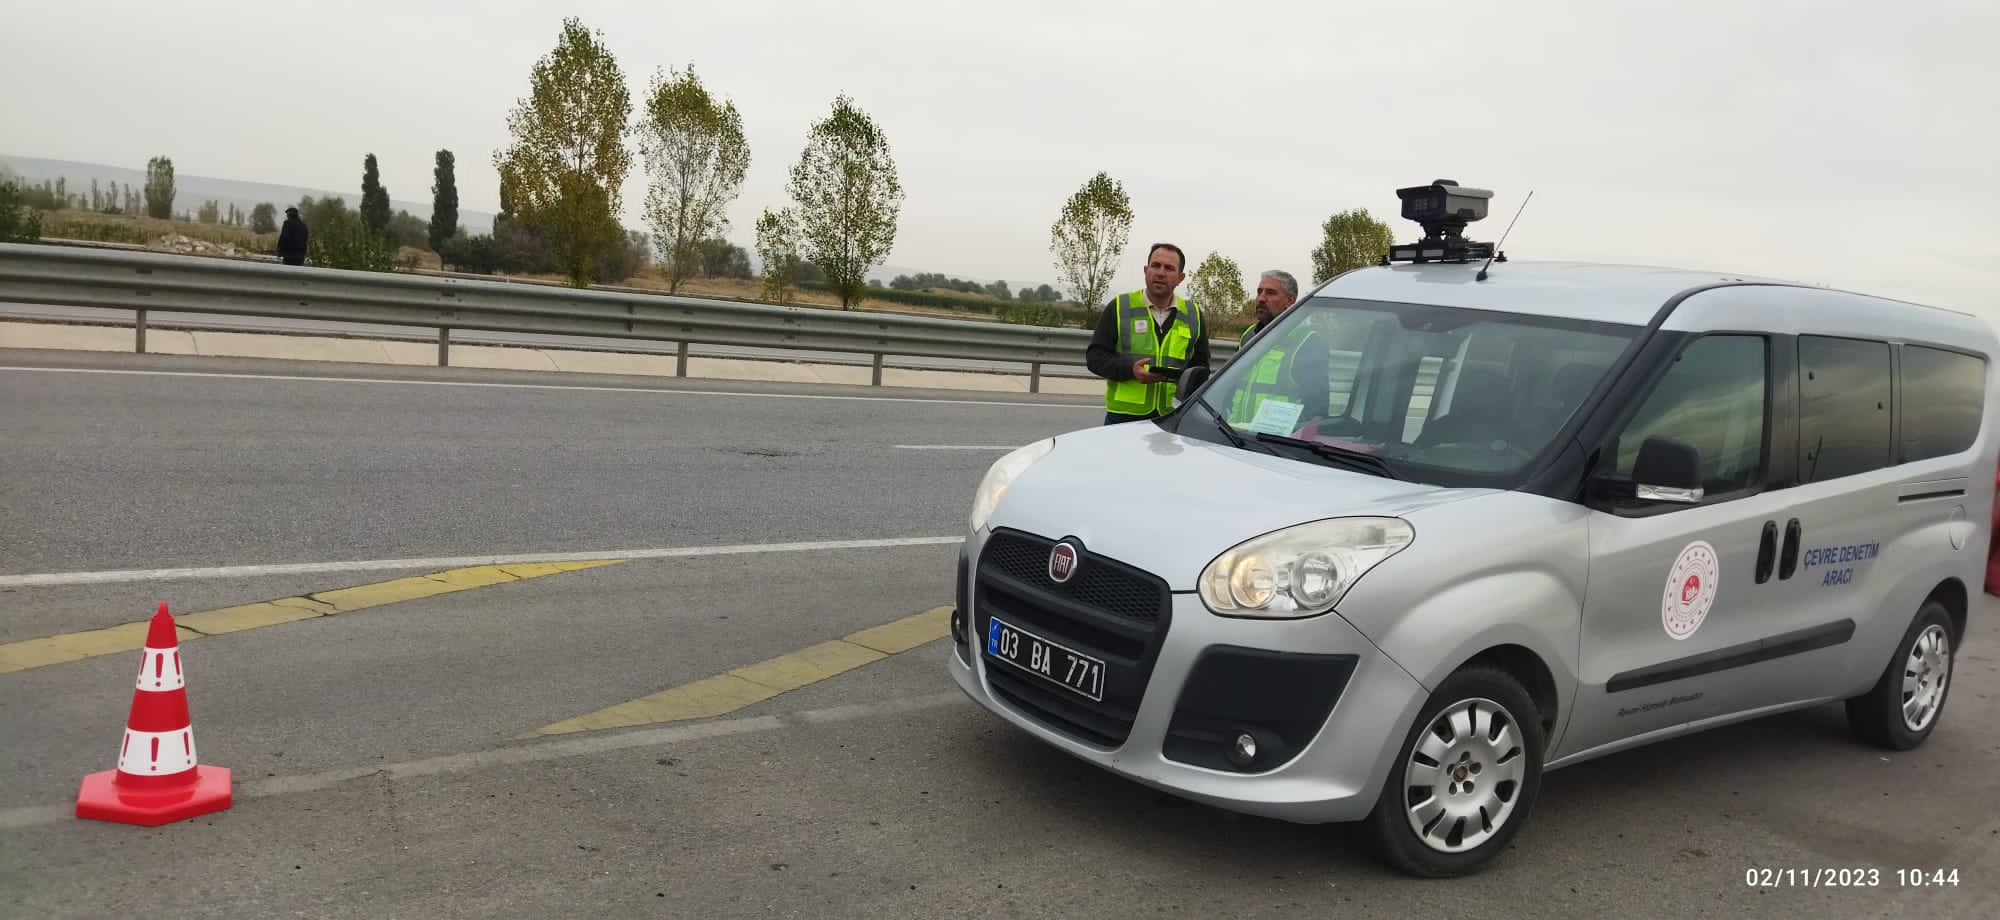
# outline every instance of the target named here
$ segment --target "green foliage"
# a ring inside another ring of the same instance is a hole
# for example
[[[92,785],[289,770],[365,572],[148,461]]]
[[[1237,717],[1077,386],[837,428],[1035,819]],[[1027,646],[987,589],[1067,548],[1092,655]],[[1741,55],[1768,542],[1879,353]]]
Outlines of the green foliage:
[[[1371,217],[1364,208],[1335,213],[1323,224],[1323,240],[1310,254],[1314,275],[1314,285],[1323,282],[1343,272],[1378,263],[1393,245],[1393,234],[1386,224]]]
[[[500,248],[494,236],[485,234],[470,236],[459,234],[449,238],[436,250],[444,266],[457,271],[484,274],[491,274],[500,269],[501,259]]]
[[[275,233],[279,228],[276,206],[269,202],[262,202],[253,208],[250,215],[250,229],[255,233]]]
[[[747,250],[720,238],[712,238],[699,243],[700,273],[702,277],[717,277],[747,279],[754,277]]]
[[[219,203],[214,200],[206,200],[199,207],[197,213],[197,220],[202,223],[214,224],[220,222],[221,216]]]
[[[647,234],[634,231],[624,231],[618,245],[611,248],[600,256],[595,269],[595,277],[601,282],[615,284],[631,278],[649,263],[652,244]]]
[[[307,264],[331,268],[388,272],[396,269],[394,244],[384,235],[376,232],[367,226],[359,212],[347,209],[342,198],[323,199],[317,220],[309,219],[310,234],[307,251]],[[302,218],[308,209],[302,205]],[[331,202],[333,207],[326,206],[323,202]]]
[[[149,160],[144,194],[146,215],[158,219],[169,219],[172,215],[172,208],[175,196],[174,168],[169,157],[157,156]]]
[[[391,218],[390,207],[390,195],[380,182],[378,162],[374,153],[367,153],[364,159],[364,170],[361,187],[362,193],[359,208],[359,215],[364,226],[376,235],[387,235]]]
[[[751,160],[739,113],[732,102],[720,102],[710,95],[690,66],[686,73],[656,74],[636,127],[649,178],[644,212],[658,239],[669,292],[677,292],[683,280],[700,272],[703,242],[724,232],[728,225],[725,208],[738,194]]]
[[[385,236],[393,246],[400,248],[404,247],[422,249],[428,247],[429,224],[424,220],[399,209],[390,220]]]
[[[801,230],[797,213],[791,208],[774,211],[767,208],[760,216],[756,225],[756,247],[763,270],[762,298],[772,303],[785,304],[790,302],[801,260]]]
[[[37,242],[41,237],[42,219],[39,213],[27,205],[24,188],[9,176],[0,176],[0,242],[26,243]]]
[[[812,126],[806,146],[791,172],[790,193],[798,205],[799,233],[804,255],[823,270],[845,309],[860,301],[867,273],[886,258],[894,243],[903,194],[887,137],[870,117],[843,94],[835,99],[829,115]]]
[[[439,149],[435,155],[433,194],[433,212],[427,230],[427,242],[432,250],[442,254],[445,241],[459,235],[458,195],[455,182],[455,155],[449,149]]]
[[[99,242],[125,243],[143,245],[149,243],[151,239],[146,229],[135,223],[121,220],[81,218],[53,215],[42,218],[37,215],[40,220],[41,233],[46,238]]]
[[[1211,252],[1189,277],[1188,297],[1201,308],[1205,322],[1210,326],[1241,314],[1248,297],[1240,268],[1234,261],[1218,252]]]
[[[503,206],[547,235],[568,283],[586,287],[599,260],[620,244],[623,232],[614,218],[620,207],[620,191],[630,166],[630,156],[622,143],[632,105],[622,72],[609,49],[575,17],[566,18],[556,48],[531,68],[531,94],[519,101],[507,120],[514,142],[494,158],[503,183]]]
[[[1120,256],[1127,242],[1134,217],[1129,198],[1119,182],[1100,171],[1081,186],[1066,203],[1051,230],[1051,248],[1059,278],[1073,290],[1082,304],[1094,306],[1105,301]]]
[[[547,238],[542,232],[519,221],[497,222],[493,233],[470,236],[459,234],[447,239],[439,253],[444,264],[459,271],[487,274],[502,272],[517,274],[545,274],[555,271],[556,262]],[[599,271],[617,270],[624,265],[642,265],[646,254],[642,252],[632,257],[621,251],[600,262]]]
[[[1053,327],[1084,326],[1086,314],[1078,308],[1042,303],[1016,303],[1000,304],[995,312],[998,319],[1008,323]]]

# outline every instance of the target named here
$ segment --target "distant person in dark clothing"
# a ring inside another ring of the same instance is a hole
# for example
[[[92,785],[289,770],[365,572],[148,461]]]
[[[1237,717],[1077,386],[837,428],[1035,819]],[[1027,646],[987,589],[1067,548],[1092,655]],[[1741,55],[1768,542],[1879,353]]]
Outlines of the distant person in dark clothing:
[[[300,216],[297,207],[289,207],[286,211],[286,217],[280,230],[277,245],[277,251],[283,262],[289,265],[303,265],[307,254],[309,233],[306,225]]]

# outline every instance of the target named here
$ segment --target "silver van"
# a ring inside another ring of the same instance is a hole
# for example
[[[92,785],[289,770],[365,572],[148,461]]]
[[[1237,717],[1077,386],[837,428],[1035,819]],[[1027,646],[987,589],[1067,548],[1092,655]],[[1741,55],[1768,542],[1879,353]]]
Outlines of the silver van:
[[[1723,724],[1839,701],[1860,740],[1898,750],[1918,746],[1939,724],[1970,606],[1982,588],[2000,450],[1992,403],[1995,332],[1971,315],[1823,288],[1694,271],[1515,261],[1460,232],[1484,213],[1483,193],[1443,183],[1402,190],[1404,215],[1426,226],[1423,241],[1318,286],[1212,375],[1189,369],[1174,413],[1161,420],[1090,428],[1024,446],[997,461],[978,486],[958,567],[949,674],[974,701],[1046,744],[1142,784],[1217,807],[1301,823],[1356,822],[1386,862],[1416,876],[1462,875],[1485,867],[1529,818],[1544,771]]]

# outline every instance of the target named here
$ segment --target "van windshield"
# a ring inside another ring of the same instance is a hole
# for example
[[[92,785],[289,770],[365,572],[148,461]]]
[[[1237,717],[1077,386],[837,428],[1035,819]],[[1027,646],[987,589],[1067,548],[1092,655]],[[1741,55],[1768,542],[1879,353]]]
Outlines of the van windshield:
[[[1640,329],[1636,327],[1514,313],[1321,297],[1300,302],[1243,346],[1243,352],[1202,391],[1203,400],[1226,420],[1244,448],[1398,478],[1448,485],[1497,484],[1517,477],[1548,446]],[[1180,430],[1194,434],[1217,419],[1201,409],[1184,407]]]

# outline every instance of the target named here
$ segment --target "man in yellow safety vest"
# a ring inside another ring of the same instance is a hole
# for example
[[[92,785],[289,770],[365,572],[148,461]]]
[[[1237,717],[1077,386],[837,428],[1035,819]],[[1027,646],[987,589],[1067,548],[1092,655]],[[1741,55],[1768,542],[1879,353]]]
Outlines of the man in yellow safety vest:
[[[1114,297],[1104,308],[1085,358],[1091,372],[1105,379],[1106,424],[1161,417],[1173,410],[1177,379],[1186,367],[1210,365],[1209,340],[1197,306],[1174,294],[1184,277],[1185,254],[1172,243],[1157,243],[1149,249],[1144,288]]]
[[[1300,419],[1325,415],[1327,398],[1327,353],[1314,331],[1302,324],[1294,324],[1285,340],[1269,343],[1235,394],[1228,412],[1231,425],[1246,427],[1256,418],[1262,403],[1274,394],[1301,403]],[[1251,342],[1297,301],[1297,282],[1290,273],[1274,269],[1263,273],[1258,284],[1254,308],[1258,321],[1239,339],[1239,349],[1250,347]]]

